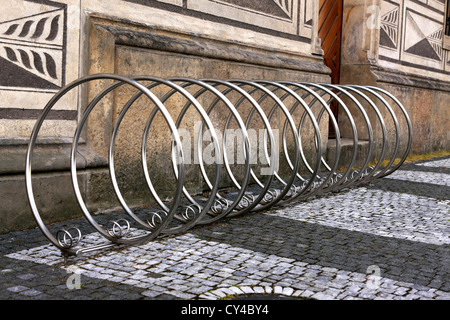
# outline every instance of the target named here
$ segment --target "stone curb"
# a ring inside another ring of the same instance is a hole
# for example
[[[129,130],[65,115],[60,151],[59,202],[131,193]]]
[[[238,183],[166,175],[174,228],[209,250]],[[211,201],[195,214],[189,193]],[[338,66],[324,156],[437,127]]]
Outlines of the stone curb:
[[[263,295],[267,295],[267,300],[271,300],[271,298],[278,297],[288,297],[301,299],[302,298],[310,298],[307,293],[305,295],[305,290],[296,290],[290,287],[274,286],[275,287],[267,286],[245,286],[240,287],[240,286],[225,287],[216,289],[199,295],[199,300],[218,300],[222,299],[226,300],[231,299],[235,299],[240,296]]]

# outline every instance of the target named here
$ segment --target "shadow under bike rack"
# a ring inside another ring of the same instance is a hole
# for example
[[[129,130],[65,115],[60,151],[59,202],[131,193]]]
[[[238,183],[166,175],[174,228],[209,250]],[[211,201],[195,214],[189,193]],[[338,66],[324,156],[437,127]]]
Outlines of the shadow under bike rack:
[[[204,225],[249,212],[263,211],[276,205],[294,202],[356,186],[391,174],[403,164],[411,150],[412,130],[410,119],[403,105],[390,93],[380,88],[369,86],[302,83],[286,81],[195,79],[182,77],[166,79],[149,76],[126,77],[114,74],[96,74],[83,77],[67,85],[54,95],[42,111],[33,129],[28,146],[25,167],[27,195],[33,215],[40,229],[50,242],[59,249],[65,258],[118,245],[135,245],[153,240],[160,235],[181,233],[197,225]],[[87,221],[107,241],[103,244],[81,247],[83,237],[80,229],[73,227],[51,232],[41,217],[35,197],[32,182],[32,161],[38,135],[49,112],[67,93],[86,83],[107,80],[109,84],[89,102],[78,122],[71,147],[70,160],[71,179],[76,199]],[[113,126],[108,152],[109,173],[115,194],[127,217],[111,221],[103,225],[97,222],[84,200],[77,177],[77,150],[90,114],[106,95],[123,86],[133,87],[136,92],[121,109]],[[115,165],[115,149],[119,129],[130,108],[142,97],[149,99],[152,109],[142,134],[140,161],[147,186],[158,206],[146,211],[145,217],[139,216],[128,205],[119,185]],[[172,136],[170,166],[176,180],[170,202],[161,198],[152,180],[147,159],[149,152],[147,142],[151,137],[150,132],[157,116],[161,116]],[[191,193],[186,186],[186,152],[179,129],[188,110],[195,110],[202,120],[196,146],[199,157],[198,165],[205,188],[201,198]],[[342,149],[340,125],[329,106],[334,101],[346,117],[352,145],[350,161],[343,168],[339,166]],[[242,141],[240,171],[236,174],[228,158],[226,131],[233,125],[238,128]],[[324,156],[323,129],[320,124],[327,117],[336,132],[335,147],[336,155],[331,164]],[[259,147],[263,151],[264,175],[257,174],[255,157],[252,152],[253,138],[249,131],[252,121],[257,123],[262,131]],[[355,111],[363,123],[368,144],[367,152],[361,164],[356,166],[360,130],[355,121]],[[176,119],[164,103],[177,94],[186,101]],[[203,132],[208,130],[213,155],[209,161],[209,169],[205,167]],[[304,139],[313,135],[314,148],[309,161],[304,149]],[[220,113],[229,112],[226,123],[213,124],[214,115],[220,108]],[[376,121],[382,137],[375,140],[374,121]],[[130,222],[135,223],[142,232],[133,235]],[[152,92],[163,87],[168,89],[163,97]],[[283,154],[285,168],[279,169],[279,154]],[[222,186],[224,174],[230,182],[226,191]],[[206,105],[203,98],[206,94],[214,96]],[[302,133],[307,123],[309,127],[309,135]],[[388,128],[385,121],[387,116],[393,125]],[[272,124],[275,118],[280,120],[276,128]],[[301,116],[294,115],[299,110],[303,111]],[[373,157],[376,151],[378,160],[374,162]],[[383,115],[380,106],[387,110]]]

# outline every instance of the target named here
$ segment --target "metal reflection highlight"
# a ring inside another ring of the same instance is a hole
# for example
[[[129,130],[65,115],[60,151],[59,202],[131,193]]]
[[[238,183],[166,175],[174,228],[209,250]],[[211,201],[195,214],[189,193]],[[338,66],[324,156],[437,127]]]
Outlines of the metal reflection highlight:
[[[353,187],[390,174],[401,166],[410,152],[412,141],[412,128],[408,114],[399,100],[385,90],[370,86],[300,83],[289,81],[194,79],[181,77],[166,79],[148,76],[130,78],[113,74],[97,74],[80,78],[60,90],[48,103],[37,120],[28,145],[25,167],[27,195],[34,218],[44,235],[67,257],[118,245],[135,245],[153,240],[160,235],[182,233],[197,225],[204,225],[252,212],[264,211],[281,204],[305,201],[310,198]],[[38,137],[48,113],[71,91],[99,81],[106,83],[85,106],[80,106],[81,113],[73,139],[70,156],[70,176],[75,197],[86,220],[106,241],[105,245],[84,245],[81,231],[74,227],[59,230],[54,234],[44,221],[38,207],[32,181],[32,161]],[[111,220],[104,225],[98,222],[99,218],[88,207],[78,180],[77,155],[84,132],[89,125],[88,119],[99,105],[111,103],[106,97],[124,88],[130,88],[135,91],[118,112],[113,123],[104,123],[112,128],[106,158],[113,191],[123,210],[121,218]],[[128,203],[117,173],[117,149],[119,130],[138,131],[126,119],[137,104],[141,103],[145,99],[145,109],[148,113],[142,132],[134,143],[140,146],[140,165],[147,190],[152,198],[152,204],[137,211]],[[151,174],[157,168],[170,174],[170,195],[162,195]],[[153,159],[149,142],[154,140],[167,147],[167,162]],[[187,181],[193,171],[201,188],[194,188]],[[197,118],[197,132],[191,137],[192,125],[182,126]],[[335,140],[328,139],[328,125],[337,133]],[[166,138],[154,137],[164,129],[171,133]],[[332,104],[337,106],[339,117],[330,109]],[[327,154],[331,147],[334,151],[334,158]],[[193,164],[190,158],[193,152],[197,157]],[[366,149],[361,148],[360,141],[368,145]]]

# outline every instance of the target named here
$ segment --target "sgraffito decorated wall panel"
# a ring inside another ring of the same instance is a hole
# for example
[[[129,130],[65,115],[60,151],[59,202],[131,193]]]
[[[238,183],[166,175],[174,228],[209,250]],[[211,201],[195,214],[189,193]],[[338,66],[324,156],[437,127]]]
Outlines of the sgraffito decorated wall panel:
[[[53,91],[59,88],[64,84],[65,68],[63,61],[65,57],[65,35],[64,30],[66,17],[65,6],[60,9],[56,7],[49,6],[49,11],[26,17],[20,17],[24,14],[19,14],[19,18],[0,23],[0,33],[2,37],[1,44],[3,49],[0,53],[2,60],[2,72],[0,75],[0,85],[4,88],[16,88],[19,90],[42,90]]]
[[[13,0],[11,1],[1,1],[3,5],[0,15],[0,142],[7,142],[12,139],[25,138],[29,135],[30,129],[39,112],[52,95],[66,84],[68,76],[72,78],[78,74],[78,43],[79,25],[78,21],[73,19],[74,15],[79,13],[76,7],[70,5],[70,1],[61,2],[45,0]],[[52,123],[47,125],[46,136],[69,136],[68,128],[72,128],[77,116],[77,106],[72,101],[73,96],[58,106],[59,110],[52,114]]]
[[[445,0],[416,0],[412,1],[398,0],[382,0],[381,13],[379,55],[380,65],[398,68],[402,71],[431,76],[437,78],[443,79],[450,74],[447,64],[448,54],[443,48],[443,37],[445,5]]]
[[[412,153],[421,154],[450,148],[450,128],[447,114],[450,96],[450,84],[449,51],[444,48],[444,28],[446,0],[344,0],[343,32],[340,83],[358,83],[380,87],[394,94],[404,105],[411,117],[414,134]],[[380,131],[375,128],[375,134],[380,137]]]
[[[234,0],[160,0],[156,1],[148,0],[124,0],[126,1],[171,11],[188,16],[198,17],[202,19],[262,32],[275,35],[281,37],[289,38],[309,43],[312,36],[313,8],[313,0],[270,0],[256,1]]]
[[[307,59],[315,49],[312,43],[314,39],[313,30],[314,0],[274,0],[254,1],[232,0],[121,0],[100,1],[96,0],[0,0],[3,9],[0,13],[0,143],[11,144],[11,140],[26,140],[39,111],[60,88],[77,78],[81,74],[88,72],[86,61],[87,39],[89,35],[87,27],[90,15],[100,15],[108,18],[148,25],[157,30],[173,30],[184,33],[223,41],[227,43],[240,43],[268,48],[274,52],[291,52],[301,54]],[[78,116],[77,94],[73,93],[55,107],[56,111],[51,116],[54,120],[43,133],[49,137],[68,137]]]
[[[412,153],[425,153],[435,150],[448,149],[450,134],[448,116],[448,103],[450,95],[450,69],[449,65],[450,55],[449,51],[444,48],[444,28],[446,0],[382,0],[381,5],[379,43],[379,56],[377,68],[374,72],[378,78],[377,85],[394,92],[398,92],[397,96],[402,99],[411,116],[415,137],[412,149]]]

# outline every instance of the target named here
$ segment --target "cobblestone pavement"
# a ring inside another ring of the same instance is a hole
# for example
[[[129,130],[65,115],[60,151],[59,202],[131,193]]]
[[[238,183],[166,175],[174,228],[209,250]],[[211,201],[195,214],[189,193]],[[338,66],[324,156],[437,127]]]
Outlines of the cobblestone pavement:
[[[294,299],[359,299],[450,300],[450,157],[406,165],[392,175],[364,186],[285,207],[278,207],[264,213],[251,214],[208,226],[197,227],[184,234],[162,237],[146,244],[134,247],[121,247],[95,252],[71,259],[70,265],[64,265],[59,252],[49,244],[38,229],[0,235],[0,300],[33,300],[53,299],[62,300],[95,299],[210,300],[265,296],[267,300],[279,297]],[[87,235],[82,241],[96,243],[103,242],[95,232]]]

